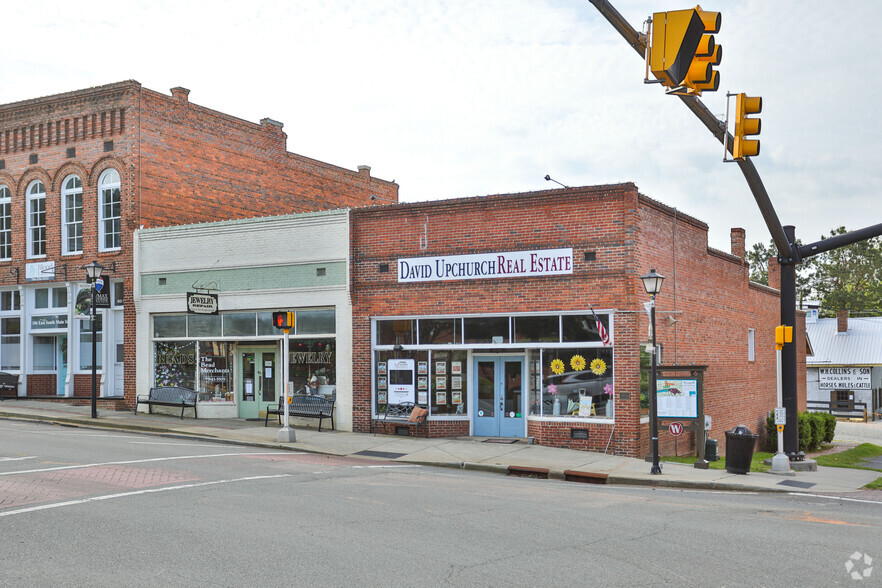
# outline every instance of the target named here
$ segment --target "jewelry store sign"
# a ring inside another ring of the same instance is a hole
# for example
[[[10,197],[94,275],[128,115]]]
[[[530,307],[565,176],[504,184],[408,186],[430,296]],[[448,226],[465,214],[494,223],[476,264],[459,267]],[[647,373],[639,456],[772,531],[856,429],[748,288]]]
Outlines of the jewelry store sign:
[[[403,283],[458,280],[564,275],[573,273],[573,248],[475,254],[414,258],[402,258],[398,260],[398,282]]]
[[[871,390],[871,368],[846,368],[842,367],[832,368],[819,368],[819,389],[832,390],[840,389],[851,390]]]
[[[197,293],[187,292],[187,310],[189,314],[197,314],[218,315],[218,295],[209,293]]]

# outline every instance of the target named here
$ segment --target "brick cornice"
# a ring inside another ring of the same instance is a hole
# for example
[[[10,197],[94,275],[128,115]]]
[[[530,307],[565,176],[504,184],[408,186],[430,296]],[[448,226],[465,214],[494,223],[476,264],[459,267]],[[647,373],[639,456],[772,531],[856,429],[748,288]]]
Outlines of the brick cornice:
[[[0,105],[0,126],[11,123],[17,120],[36,119],[53,116],[55,111],[66,107],[79,105],[85,100],[89,100],[121,98],[130,92],[140,90],[141,84],[133,79],[101,86],[26,100]]]

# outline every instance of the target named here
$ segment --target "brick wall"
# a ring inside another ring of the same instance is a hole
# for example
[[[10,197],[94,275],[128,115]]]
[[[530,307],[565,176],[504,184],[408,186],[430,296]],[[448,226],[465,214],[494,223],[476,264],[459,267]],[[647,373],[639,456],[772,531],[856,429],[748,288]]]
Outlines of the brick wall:
[[[132,234],[141,226],[173,225],[372,204],[371,195],[384,200],[398,200],[398,185],[371,177],[368,166],[353,171],[287,152],[281,124],[269,119],[253,123],[191,103],[186,88],[175,88],[170,96],[141,87],[140,83],[132,80],[0,106],[0,183],[12,191],[12,261],[0,261],[0,288],[25,283],[26,258],[26,190],[29,183],[39,178],[46,187],[47,256],[38,261],[55,261],[56,279],[41,283],[51,287],[85,279],[81,267],[94,260],[106,266],[117,263],[111,279],[124,281],[125,361],[125,400],[133,408],[135,391],[135,310],[133,302]],[[98,253],[98,176],[112,166],[121,176],[122,237],[120,251]],[[80,175],[83,186],[83,253],[62,256],[60,189],[68,174]],[[43,394],[41,379],[28,380],[24,389],[28,395]],[[76,377],[75,394],[80,395],[80,377]]]
[[[370,316],[545,312],[614,308],[614,373],[617,399],[614,431],[611,424],[528,421],[528,432],[538,443],[584,449],[640,456],[648,452],[648,425],[640,423],[639,394],[639,345],[647,342],[648,318],[642,308],[647,297],[638,277],[654,268],[667,277],[658,300],[657,339],[664,349],[664,363],[708,364],[705,389],[706,413],[713,415],[715,435],[739,423],[757,430],[763,414],[774,406],[774,344],[765,334],[772,333],[779,312],[777,291],[748,283],[748,267],[742,258],[707,248],[707,225],[639,194],[632,183],[412,204],[352,211],[351,265],[354,341],[354,430],[368,429],[371,408],[370,353]],[[574,274],[565,276],[399,284],[396,276],[397,258],[554,248],[574,248]],[[429,420],[430,435],[464,434],[468,424]],[[747,362],[747,328],[757,328],[757,361]],[[588,429],[588,440],[571,440],[571,428]],[[678,442],[680,453],[695,446],[691,434]],[[664,433],[661,453],[673,453],[673,440]],[[380,264],[389,264],[389,273],[380,273]]]
[[[352,171],[288,152],[282,124],[267,118],[256,124],[191,103],[184,89],[178,88],[172,97],[147,89],[142,90],[139,97],[142,115],[141,140],[141,182],[143,197],[140,203],[139,224],[148,227],[274,215],[369,205],[371,195],[386,200],[397,200],[397,184],[370,177],[370,167],[364,166],[358,171]]]

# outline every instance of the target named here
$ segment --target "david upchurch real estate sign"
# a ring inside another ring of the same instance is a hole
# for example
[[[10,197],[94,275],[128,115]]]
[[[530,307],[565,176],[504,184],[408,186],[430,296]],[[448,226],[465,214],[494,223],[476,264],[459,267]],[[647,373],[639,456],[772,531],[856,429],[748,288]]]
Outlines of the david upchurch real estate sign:
[[[403,258],[398,260],[398,283],[439,281],[560,275],[573,274],[573,248],[474,254],[415,258]]]

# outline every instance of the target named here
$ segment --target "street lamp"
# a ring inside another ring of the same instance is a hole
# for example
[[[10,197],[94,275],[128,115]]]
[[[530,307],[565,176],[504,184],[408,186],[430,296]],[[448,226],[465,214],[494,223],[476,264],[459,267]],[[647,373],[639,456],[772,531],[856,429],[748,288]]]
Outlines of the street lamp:
[[[651,296],[650,307],[650,314],[652,338],[651,357],[651,370],[648,395],[650,410],[650,428],[652,461],[651,474],[661,474],[661,468],[659,464],[657,416],[657,388],[656,381],[657,359],[656,334],[655,305],[655,299],[660,291],[664,276],[657,273],[654,268],[649,273],[641,277],[646,293]]]
[[[96,337],[96,325],[97,321],[96,312],[96,288],[97,280],[105,268],[96,261],[94,261],[82,268],[86,270],[87,276],[87,280],[90,285],[91,295],[90,313],[91,317],[91,351],[92,359],[91,376],[92,380],[91,395],[91,418],[97,418],[97,377],[96,358],[97,352]]]

